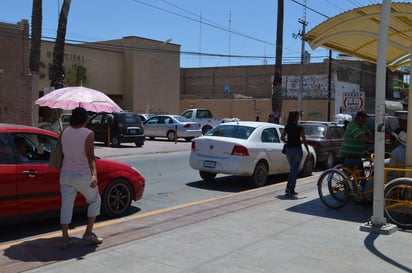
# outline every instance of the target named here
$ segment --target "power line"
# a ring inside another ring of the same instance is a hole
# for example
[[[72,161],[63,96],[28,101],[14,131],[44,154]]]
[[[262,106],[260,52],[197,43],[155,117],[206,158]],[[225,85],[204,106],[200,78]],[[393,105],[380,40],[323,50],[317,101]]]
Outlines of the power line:
[[[79,40],[69,39],[65,39],[66,43],[71,43],[74,45],[85,46],[89,48],[103,49],[110,50],[116,50],[120,49],[141,51],[146,52],[153,52],[169,54],[173,54],[201,56],[211,57],[234,58],[253,59],[257,59],[274,58],[273,56],[269,56],[249,55],[238,55],[215,53],[211,53],[188,51],[177,51],[153,48],[134,46],[129,46],[121,45],[113,43],[99,42],[90,42]],[[19,39],[23,39],[21,35],[13,32],[0,32],[0,37]],[[43,41],[55,42],[55,37],[46,36],[42,36]]]
[[[295,0],[290,0],[293,2],[315,13],[325,17],[325,18],[329,18],[330,17],[326,15],[312,8],[311,8],[305,4],[303,4]]]
[[[209,20],[204,20],[204,19],[201,21],[195,17],[192,17],[188,16],[169,10],[138,0],[133,0],[134,2],[139,3],[143,5],[148,6],[152,8],[157,9],[170,14],[189,20],[199,23],[227,32],[246,38],[269,45],[274,46],[275,46],[275,44],[271,42],[265,41],[261,39],[245,34],[241,33],[237,31],[229,30],[226,27],[220,26],[210,22]]]
[[[275,47],[276,45],[274,43],[265,41],[243,33],[231,30],[212,21],[199,16],[190,11],[180,7],[170,1],[164,0],[159,0],[164,3],[180,11],[181,12],[177,12],[148,3],[143,1],[137,0],[132,0],[139,4],[147,6],[151,8],[159,10],[163,12],[171,14],[200,24],[205,25],[249,39],[266,44]],[[239,55],[235,55],[227,54],[211,53],[207,53],[188,51],[182,51],[181,54],[184,55],[212,56],[240,58],[250,58],[264,59],[266,58],[271,59],[274,57],[268,56],[261,56]],[[304,7],[310,11],[326,18],[330,17],[312,8],[305,4],[300,3],[295,0],[290,0],[299,5]],[[67,41],[77,43],[88,43],[83,39],[87,39],[87,36],[83,35],[76,35],[81,38],[77,40],[71,40],[67,39]],[[300,57],[297,56],[287,57],[282,56],[283,59],[296,60],[298,61]],[[335,6],[339,8],[339,7],[331,3],[330,0],[324,0],[331,4]],[[53,38],[45,36],[44,39],[53,39]],[[353,4],[353,0],[346,0]],[[297,55],[300,54],[297,52],[293,52]],[[182,12],[189,15],[186,15],[180,13]],[[289,50],[286,47],[285,50]],[[312,55],[311,58],[315,58]],[[372,2],[372,0],[367,1]]]

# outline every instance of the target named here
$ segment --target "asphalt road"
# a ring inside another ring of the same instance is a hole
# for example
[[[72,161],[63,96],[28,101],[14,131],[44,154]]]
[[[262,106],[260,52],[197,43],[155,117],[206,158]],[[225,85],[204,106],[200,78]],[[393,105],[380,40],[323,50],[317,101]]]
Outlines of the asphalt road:
[[[211,184],[205,183],[200,177],[197,171],[190,168],[188,161],[191,143],[189,142],[179,142],[175,143],[161,140],[146,141],[145,145],[139,148],[131,144],[124,144],[119,148],[105,147],[104,145],[96,143],[95,148],[95,152],[97,156],[118,160],[129,164],[137,168],[146,179],[146,186],[142,199],[132,203],[132,207],[129,211],[128,215],[140,214],[175,206],[226,195],[232,193],[242,192],[252,188],[248,183],[246,177],[241,177],[222,175],[218,175],[216,181]],[[58,218],[58,213],[51,219],[31,221],[30,225],[24,224],[17,224],[6,226],[0,226],[0,242],[4,242],[23,239],[27,237],[60,230]],[[85,224],[84,212],[74,216],[73,221],[72,228]],[[269,178],[269,185],[281,182],[285,180],[285,176],[273,176]],[[109,219],[99,215],[98,222],[105,221]]]

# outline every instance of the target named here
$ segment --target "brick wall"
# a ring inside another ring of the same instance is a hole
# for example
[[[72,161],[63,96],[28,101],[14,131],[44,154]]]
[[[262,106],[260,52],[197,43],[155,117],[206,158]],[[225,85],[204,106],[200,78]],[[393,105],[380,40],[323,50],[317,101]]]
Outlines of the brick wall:
[[[29,67],[28,63],[29,57],[29,42],[28,35],[29,28],[27,20],[23,20],[15,25],[0,23],[0,112],[0,122],[5,122],[32,125],[32,112],[33,98],[31,88],[31,76],[29,72]]]
[[[211,109],[215,116],[224,117],[237,117],[243,120],[254,120],[258,115],[262,121],[266,121],[268,116],[271,112],[271,105],[272,79],[274,71],[274,65],[260,65],[258,66],[216,67],[208,68],[190,68],[181,70],[181,93],[180,108],[181,112],[188,108],[194,107],[198,108],[203,107]],[[327,59],[322,63],[312,63],[304,65],[301,70],[300,64],[284,64],[282,68],[283,88],[283,101],[281,117],[286,117],[290,110],[298,110],[298,94],[300,90],[300,72],[304,74],[304,83],[302,104],[303,120],[332,120],[335,114],[335,82],[343,82],[359,85],[359,90],[364,91],[367,98],[374,101],[375,93],[375,77],[376,65],[367,62],[348,60],[332,60],[332,70],[331,103],[328,102],[328,82],[329,64]],[[393,79],[400,77],[402,73],[387,71],[387,92],[386,96],[389,100],[393,91]]]

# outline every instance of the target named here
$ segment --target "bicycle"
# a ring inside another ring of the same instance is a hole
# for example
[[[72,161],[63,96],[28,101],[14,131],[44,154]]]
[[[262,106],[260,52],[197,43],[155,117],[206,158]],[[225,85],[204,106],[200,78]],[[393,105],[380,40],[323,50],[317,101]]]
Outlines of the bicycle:
[[[384,196],[385,202],[384,211],[389,220],[401,228],[410,229],[412,228],[412,179],[408,177],[400,177],[392,180],[387,183],[385,187]],[[404,173],[404,175],[409,176],[412,171],[412,166],[406,166],[402,168],[385,168],[385,178],[388,171],[396,171],[400,173]]]
[[[342,164],[337,165],[332,168],[325,171],[319,177],[317,184],[319,196],[323,203],[330,208],[335,209],[343,208],[350,200],[359,203],[370,203],[373,199],[373,160],[371,156],[362,160],[364,165],[363,169],[352,169]]]
[[[353,170],[342,164],[336,166],[323,172],[319,178],[317,183],[319,196],[322,202],[331,209],[338,209],[343,207],[351,200],[358,203],[368,202],[372,202],[373,198],[373,167],[374,158],[372,153],[369,158],[364,160],[364,170],[357,169]],[[384,181],[385,185],[384,197],[385,201],[384,211],[389,220],[399,227],[408,229],[412,228],[412,179],[408,177],[400,177],[402,174],[407,175],[412,172],[412,166],[406,166],[399,167],[384,167],[385,177]],[[386,178],[389,171],[397,171],[399,177],[388,182]]]

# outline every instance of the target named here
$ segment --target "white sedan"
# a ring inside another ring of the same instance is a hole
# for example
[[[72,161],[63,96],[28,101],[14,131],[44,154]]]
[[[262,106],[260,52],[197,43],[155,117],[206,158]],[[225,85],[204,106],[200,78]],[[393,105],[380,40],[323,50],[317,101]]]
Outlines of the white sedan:
[[[218,173],[242,176],[249,176],[251,184],[257,188],[266,184],[268,175],[289,173],[290,167],[286,157],[282,152],[283,144],[280,139],[281,133],[284,127],[283,125],[263,122],[256,122],[240,121],[221,124],[213,128],[205,135],[193,140],[190,158],[190,166],[194,169],[199,171],[201,178],[208,182],[213,181]],[[303,159],[299,168],[300,176],[310,176],[316,164],[316,155],[312,146],[309,146],[310,154],[308,154],[302,143]]]

